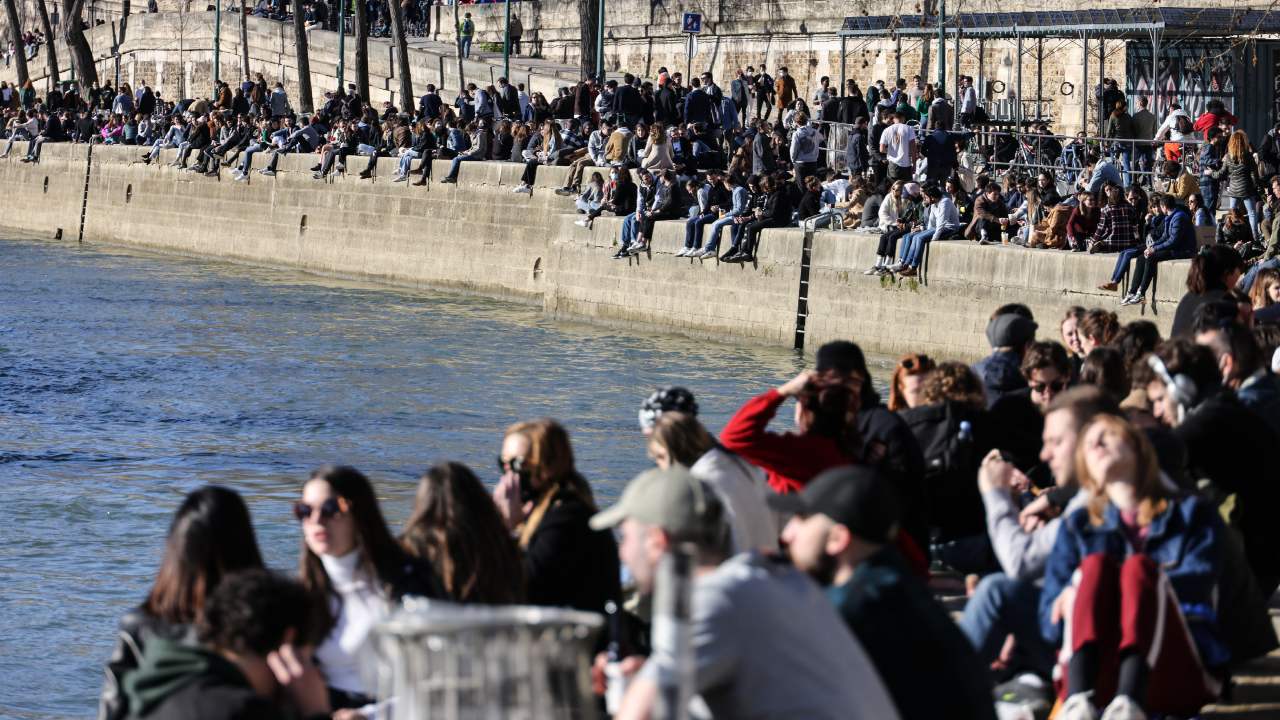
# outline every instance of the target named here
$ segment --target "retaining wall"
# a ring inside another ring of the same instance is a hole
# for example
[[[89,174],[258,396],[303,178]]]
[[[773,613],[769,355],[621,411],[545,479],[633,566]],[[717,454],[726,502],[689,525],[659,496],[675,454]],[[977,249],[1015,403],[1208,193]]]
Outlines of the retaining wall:
[[[563,183],[568,168],[541,167],[532,195],[513,194],[524,166],[510,163],[463,163],[458,185],[391,183],[395,161],[382,158],[373,181],[355,178],[367,160],[353,157],[349,173],[330,180],[313,180],[310,170],[316,156],[285,156],[274,179],[254,174],[248,183],[233,182],[227,169],[216,179],[140,162],[140,148],[95,146],[86,192],[87,145],[46,145],[40,164],[21,164],[23,143],[0,162],[0,191],[5,199],[4,221],[38,237],[77,238],[84,207],[84,240],[273,265],[411,286],[463,291],[541,305],[550,315],[724,339],[791,346],[795,337],[805,235],[796,227],[765,231],[756,265],[674,258],[683,244],[683,222],[659,222],[649,254],[627,260],[611,260],[620,219],[601,217],[590,231],[574,224],[570,200],[552,192]],[[856,233],[817,232],[813,238],[807,288],[806,346],[852,337],[876,353],[923,350],[943,357],[975,358],[987,352],[984,331],[989,312],[1003,302],[1026,302],[1041,320],[1043,338],[1056,338],[1056,322],[1068,305],[1116,307],[1117,296],[1088,290],[1107,278],[1115,258],[955,242],[938,243],[931,248],[927,287],[911,280],[893,284],[860,272],[874,261],[876,236]],[[1185,275],[1185,262],[1164,267],[1156,295],[1158,315],[1146,314],[1167,332]],[[1141,308],[1117,308],[1123,322],[1140,317]],[[434,177],[444,177],[448,163],[436,162]]]

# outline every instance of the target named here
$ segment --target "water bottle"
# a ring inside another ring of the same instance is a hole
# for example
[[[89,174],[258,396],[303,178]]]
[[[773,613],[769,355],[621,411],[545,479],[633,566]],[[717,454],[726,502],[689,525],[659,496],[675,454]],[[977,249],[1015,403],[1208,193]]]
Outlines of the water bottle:
[[[968,420],[962,420],[959,424],[959,431],[958,438],[961,442],[968,443],[973,442],[972,425]]]
[[[621,610],[615,602],[609,601],[605,606],[610,638],[606,648],[607,662],[605,668],[606,687],[605,700],[607,713],[611,716],[616,715],[620,710],[627,686],[627,679],[622,671],[621,662],[625,656],[623,634],[623,626],[625,619]]]

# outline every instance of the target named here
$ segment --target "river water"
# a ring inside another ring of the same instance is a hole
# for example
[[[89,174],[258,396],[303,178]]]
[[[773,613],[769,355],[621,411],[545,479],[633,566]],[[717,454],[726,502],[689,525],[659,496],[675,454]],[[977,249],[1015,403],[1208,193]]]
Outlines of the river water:
[[[694,390],[706,425],[715,432],[745,399],[794,375],[803,360],[787,350],[737,346],[546,320],[536,308],[475,298],[380,288],[284,271],[62,243],[0,240],[0,631],[0,717],[84,717],[93,713],[117,617],[143,598],[158,564],[170,515],[186,492],[206,482],[230,485],[247,498],[267,562],[276,568],[295,568],[300,536],[289,508],[309,470],[328,461],[354,464],[374,478],[388,518],[398,528],[410,510],[416,478],[430,463],[463,460],[491,483],[502,429],[516,420],[550,415],[567,424],[581,469],[605,502],[615,497],[627,479],[649,465],[635,419],[639,402],[657,386],[680,383]]]

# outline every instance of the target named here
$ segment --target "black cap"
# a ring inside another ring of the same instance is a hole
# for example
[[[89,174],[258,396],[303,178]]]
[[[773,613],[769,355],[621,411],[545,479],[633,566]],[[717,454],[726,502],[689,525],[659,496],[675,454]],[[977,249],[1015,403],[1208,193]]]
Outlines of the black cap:
[[[865,361],[861,350],[855,343],[848,341],[834,341],[823,345],[817,351],[815,358],[816,371],[823,372],[830,370],[835,370],[843,374],[848,374],[854,371],[862,371]]]
[[[846,527],[855,535],[870,542],[883,543],[890,541],[892,534],[898,523],[899,508],[885,477],[874,468],[865,466],[842,466],[827,470],[814,477],[800,493],[768,496],[767,503],[772,509],[786,513],[809,515],[821,514]]]

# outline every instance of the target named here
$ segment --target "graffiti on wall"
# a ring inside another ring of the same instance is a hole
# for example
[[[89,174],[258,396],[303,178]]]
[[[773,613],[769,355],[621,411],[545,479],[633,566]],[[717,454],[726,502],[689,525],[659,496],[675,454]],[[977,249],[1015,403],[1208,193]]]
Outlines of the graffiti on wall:
[[[1235,52],[1229,43],[1216,41],[1183,41],[1162,48],[1153,79],[1152,47],[1149,43],[1130,42],[1127,49],[1127,92],[1131,107],[1136,107],[1136,97],[1145,96],[1152,100],[1151,110],[1159,117],[1163,117],[1173,102],[1178,102],[1193,118],[1203,113],[1208,100],[1216,98],[1222,100],[1230,113],[1235,111],[1234,65],[1237,61]]]

